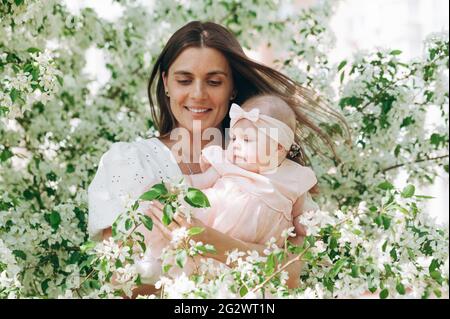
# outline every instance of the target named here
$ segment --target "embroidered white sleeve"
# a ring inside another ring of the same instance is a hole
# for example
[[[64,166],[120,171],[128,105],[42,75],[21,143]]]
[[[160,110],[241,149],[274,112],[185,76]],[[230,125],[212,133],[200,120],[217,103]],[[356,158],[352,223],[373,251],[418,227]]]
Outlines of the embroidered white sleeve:
[[[153,185],[162,181],[179,176],[178,166],[170,159],[170,151],[161,147],[161,142],[151,139],[131,143],[119,142],[112,144],[110,148],[101,158],[97,172],[89,187],[88,192],[89,207],[88,230],[91,238],[98,239],[101,231],[106,228],[110,227],[119,214],[125,211],[127,205],[131,205],[138,197]]]

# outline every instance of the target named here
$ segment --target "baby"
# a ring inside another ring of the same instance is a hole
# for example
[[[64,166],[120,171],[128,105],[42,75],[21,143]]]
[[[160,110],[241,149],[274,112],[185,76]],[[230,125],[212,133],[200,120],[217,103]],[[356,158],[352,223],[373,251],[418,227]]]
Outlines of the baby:
[[[233,103],[230,110],[230,142],[225,151],[220,146],[208,146],[202,152],[200,161],[203,173],[194,175],[185,175],[186,180],[194,187],[202,190],[209,199],[211,208],[195,210],[195,217],[201,220],[204,224],[243,241],[264,244],[272,237],[276,238],[278,246],[283,244],[282,231],[294,226],[297,234],[302,232],[298,220],[305,193],[316,184],[317,180],[313,171],[287,158],[288,153],[294,141],[295,114],[282,98],[270,95],[263,95],[251,99],[244,103],[242,108]]]
[[[242,241],[263,244],[274,237],[278,246],[284,245],[284,239],[281,235],[284,230],[294,226],[297,234],[303,233],[298,220],[306,193],[318,182],[312,169],[302,166],[286,157],[294,141],[294,131],[296,123],[295,114],[283,100],[275,96],[266,95],[252,98],[245,103],[242,108],[233,103],[230,110],[230,142],[225,151],[220,146],[208,146],[202,152],[200,162],[203,173],[183,176],[191,186],[202,190],[208,198],[211,206],[207,209],[194,209],[194,216],[206,225]],[[155,228],[148,239],[151,247],[145,258],[137,266],[147,283],[155,283],[161,273],[161,260],[159,254],[168,243]],[[177,276],[182,272],[174,267],[169,270],[169,275]],[[188,262],[183,271],[189,273],[194,267]]]

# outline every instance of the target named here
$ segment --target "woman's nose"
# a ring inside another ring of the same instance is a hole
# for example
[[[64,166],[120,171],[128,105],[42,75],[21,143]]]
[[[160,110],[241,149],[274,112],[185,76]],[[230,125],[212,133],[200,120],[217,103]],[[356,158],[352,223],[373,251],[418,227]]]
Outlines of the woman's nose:
[[[205,96],[205,89],[203,83],[200,81],[196,81],[194,87],[192,94],[192,97],[196,99],[203,99]]]

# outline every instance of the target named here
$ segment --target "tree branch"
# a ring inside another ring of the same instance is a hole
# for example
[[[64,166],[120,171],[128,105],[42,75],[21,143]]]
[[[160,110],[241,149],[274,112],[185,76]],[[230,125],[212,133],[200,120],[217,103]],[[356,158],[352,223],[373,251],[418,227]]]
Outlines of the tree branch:
[[[438,160],[444,158],[449,157],[449,153],[445,155],[432,158],[428,158],[416,160],[412,162],[404,163],[395,165],[381,170],[382,173],[384,173],[390,170],[394,169],[407,165],[407,164],[416,163],[427,161]]]

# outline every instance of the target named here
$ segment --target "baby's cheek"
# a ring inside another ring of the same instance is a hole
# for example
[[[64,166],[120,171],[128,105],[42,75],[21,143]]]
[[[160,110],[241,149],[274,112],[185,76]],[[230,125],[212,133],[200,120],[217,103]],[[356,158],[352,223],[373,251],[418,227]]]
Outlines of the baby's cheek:
[[[250,163],[257,163],[258,161],[258,149],[257,144],[253,142],[254,143],[248,143],[246,150],[247,160]]]
[[[228,161],[232,162],[233,160],[233,149],[232,147],[228,147],[225,151],[225,156]]]

